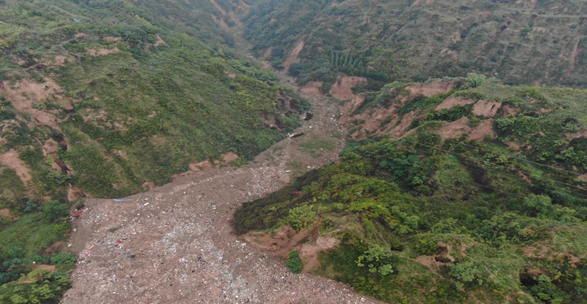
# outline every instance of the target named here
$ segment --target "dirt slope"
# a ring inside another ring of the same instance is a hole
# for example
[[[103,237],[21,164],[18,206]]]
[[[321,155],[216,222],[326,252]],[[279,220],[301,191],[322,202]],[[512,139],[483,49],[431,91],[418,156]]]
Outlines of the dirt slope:
[[[76,221],[76,231],[72,239],[72,247],[79,252],[78,266],[73,274],[73,288],[66,293],[62,303],[375,303],[376,301],[357,294],[343,284],[309,274],[295,275],[288,271],[283,260],[260,252],[236,237],[232,232],[230,221],[233,212],[241,203],[263,196],[284,186],[292,178],[291,166],[303,171],[323,165],[336,158],[344,144],[339,127],[333,117],[338,111],[322,97],[309,96],[316,116],[297,132],[306,132],[303,137],[286,139],[260,155],[249,165],[243,167],[213,169],[201,176],[190,176],[124,201],[90,199],[80,219]],[[298,145],[318,137],[334,141],[337,148],[331,151],[320,151],[320,157],[313,157],[298,149]]]

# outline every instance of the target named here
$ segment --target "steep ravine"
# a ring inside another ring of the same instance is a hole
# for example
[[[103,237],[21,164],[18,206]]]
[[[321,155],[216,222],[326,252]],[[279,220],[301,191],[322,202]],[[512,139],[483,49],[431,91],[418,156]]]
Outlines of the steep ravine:
[[[170,184],[121,200],[88,199],[83,213],[76,222],[70,246],[79,254],[78,265],[72,276],[73,286],[64,296],[62,303],[377,303],[377,301],[356,293],[344,284],[310,274],[293,275],[286,267],[283,260],[260,252],[236,237],[230,224],[233,212],[241,203],[262,197],[287,185],[293,176],[336,160],[344,144],[345,133],[337,121],[339,111],[327,98],[311,95],[305,95],[312,105],[314,117],[294,133],[305,133],[301,137],[285,139],[259,155],[246,166],[219,168],[179,179]],[[318,141],[329,142],[333,149],[307,149],[303,144]]]

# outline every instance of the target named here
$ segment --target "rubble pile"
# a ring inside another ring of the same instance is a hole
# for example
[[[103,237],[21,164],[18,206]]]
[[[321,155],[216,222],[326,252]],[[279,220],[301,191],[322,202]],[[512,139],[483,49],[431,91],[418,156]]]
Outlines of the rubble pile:
[[[291,177],[286,163],[297,162],[305,169],[323,165],[335,160],[345,140],[333,135],[342,131],[330,118],[337,112],[335,107],[324,105],[325,99],[312,96],[313,103],[323,102],[313,107],[319,111],[309,125],[299,129],[314,132],[337,139],[337,150],[313,158],[298,149],[296,139],[288,138],[260,155],[250,164],[242,167],[213,169],[200,176],[189,176],[142,194],[138,194],[123,200],[88,199],[85,209],[74,222],[76,230],[72,238],[72,248],[79,253],[78,265],[72,276],[73,286],[64,296],[62,303],[313,303],[372,303],[377,302],[356,293],[348,286],[325,278],[309,274],[293,274],[285,266],[285,261],[277,257],[261,253],[233,234],[230,222],[234,211],[241,203],[262,197],[286,185]]]

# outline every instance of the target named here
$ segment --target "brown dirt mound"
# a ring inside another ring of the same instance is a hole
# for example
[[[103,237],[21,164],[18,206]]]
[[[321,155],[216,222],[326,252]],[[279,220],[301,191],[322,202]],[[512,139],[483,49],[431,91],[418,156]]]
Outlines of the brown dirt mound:
[[[345,123],[349,121],[351,117],[350,115],[357,109],[359,108],[366,99],[367,96],[364,94],[360,94],[356,96],[351,97],[353,98],[341,106],[340,105],[340,110],[344,116],[340,119],[341,123]]]
[[[520,144],[519,144],[515,142],[506,142],[505,144],[510,148],[516,151],[520,151],[521,149],[521,148]]]
[[[182,177],[194,175],[202,175],[207,171],[216,168],[218,168],[224,165],[228,165],[232,162],[240,158],[238,155],[232,152],[229,152],[221,156],[221,161],[214,163],[209,160],[204,161],[196,163],[193,163],[189,165],[190,170],[185,172],[172,175],[172,179],[174,180],[178,179]]]
[[[231,162],[239,159],[240,158],[236,153],[232,152],[228,152],[222,156],[222,160],[223,159],[225,164],[227,164],[231,163]]]
[[[532,181],[529,176],[528,176],[522,172],[520,170],[519,175],[524,181],[530,185],[534,184],[532,182]]]
[[[474,105],[473,110],[473,114],[479,116],[490,117],[494,117],[502,106],[502,102],[493,102],[485,100],[480,100]]]
[[[299,251],[304,265],[302,272],[306,273],[315,267],[319,265],[318,257],[321,252],[335,248],[340,244],[340,240],[324,236],[320,236],[318,231],[319,223],[310,230],[306,230],[296,231],[288,226],[283,227],[274,232],[260,234],[258,233],[249,233],[242,238],[254,247],[263,252],[269,252],[284,258],[288,257],[289,252],[294,251]]]
[[[3,208],[5,209],[0,209],[0,217],[5,218],[11,217],[11,213],[9,209],[7,208]]]
[[[67,197],[70,202],[76,201],[78,199],[82,198],[87,197],[87,196],[84,191],[80,188],[74,185],[69,185],[67,193]]]
[[[3,154],[0,154],[0,164],[8,167],[14,170],[23,183],[26,184],[32,178],[31,171],[21,159],[20,161],[18,152],[14,150],[11,150]]]
[[[317,95],[321,96],[322,94],[321,88],[323,84],[323,82],[313,82],[315,81],[307,83],[305,86],[304,86],[300,88],[300,91],[304,93],[310,94]]]
[[[156,37],[157,39],[154,45],[155,47],[162,46],[166,46],[167,44],[157,33]]]
[[[295,47],[290,54],[287,59],[283,62],[284,70],[287,72],[292,64],[298,60],[298,57],[301,51],[303,50],[304,46],[304,41],[300,41]]]
[[[390,133],[392,135],[400,137],[405,135],[407,133],[406,131],[407,129],[411,124],[415,117],[415,110],[404,115],[399,123]]]
[[[434,269],[444,265],[443,263],[436,261],[435,257],[433,256],[418,256],[415,260],[415,261],[424,266],[432,270],[436,270]]]
[[[50,255],[58,252],[68,243],[64,241],[58,241],[54,243],[48,248],[43,251],[43,254],[48,255]]]
[[[446,82],[441,80],[426,84],[414,84],[405,88],[411,93],[411,96],[419,96],[421,95],[427,97],[450,92],[454,87],[454,83],[451,81]]]
[[[333,238],[319,236],[314,243],[306,243],[302,245],[300,252],[300,256],[304,264],[302,272],[307,272],[319,265],[319,256],[321,252],[327,251],[336,248],[340,244],[340,240]]]
[[[30,114],[37,123],[48,126],[56,130],[61,131],[58,125],[57,125],[55,116],[50,113],[35,109],[33,106],[38,103],[43,102],[51,98],[56,98],[60,102],[64,101],[61,95],[62,90],[52,79],[46,79],[46,83],[34,83],[24,80],[17,82],[14,86],[6,88],[6,97],[18,111]]]
[[[37,264],[36,266],[35,264],[34,270],[38,270],[39,269],[43,270],[47,270],[51,272],[55,272],[56,270],[56,266],[54,265],[41,264]]]
[[[288,257],[289,252],[294,251],[299,251],[302,246],[301,242],[305,239],[310,239],[315,231],[311,230],[306,230],[297,231],[288,226],[285,226],[273,232],[265,233],[249,233],[241,238],[254,247],[263,252],[269,252],[282,257]]]
[[[518,113],[518,109],[507,106],[503,106],[502,109],[503,116],[504,118],[510,115],[516,115]]]
[[[273,48],[274,47],[269,47],[265,52],[263,56],[260,59],[264,61],[268,59],[271,55]]]
[[[443,127],[438,130],[438,133],[443,139],[456,138],[471,132],[471,130],[468,117],[464,117],[456,121],[450,123],[446,126]]]
[[[53,139],[49,139],[45,141],[42,148],[44,156],[54,155],[58,152],[59,148],[59,147],[58,143],[54,140]]]
[[[18,216],[13,216],[11,213],[10,209],[6,208],[2,209],[0,209],[0,219],[4,219],[2,218],[8,219],[12,221],[17,220],[18,218]]]
[[[568,78],[575,68],[577,62],[577,58],[579,53],[579,46],[583,38],[580,38],[576,43],[571,53],[570,62],[570,66],[566,75]]]
[[[59,56],[55,56],[54,61],[57,65],[61,66],[65,66],[67,61],[69,60],[67,56],[57,55]]]
[[[483,140],[487,134],[488,135],[492,138],[495,138],[495,134],[493,130],[492,125],[494,121],[493,119],[489,119],[484,121],[475,128],[471,133],[469,137],[469,139],[474,140]]]
[[[108,37],[104,37],[102,40],[111,42],[115,42],[123,40],[120,38],[122,37],[114,37],[106,36]]]
[[[333,96],[338,99],[342,100],[346,99],[350,99],[356,96],[353,92],[352,88],[359,84],[368,82],[367,81],[366,77],[348,76],[339,76],[329,92]]]
[[[446,99],[440,104],[437,106],[435,110],[438,111],[442,109],[446,109],[449,110],[456,106],[463,106],[472,104],[476,102],[477,101],[473,100],[464,99],[460,97],[453,97],[451,96]]]
[[[447,49],[446,48],[441,51],[441,54],[446,54],[452,58],[454,60],[458,59],[458,53],[456,51]]]
[[[90,49],[92,48],[86,49],[86,52],[92,56],[98,56],[112,54],[121,52],[119,51],[121,50],[117,48],[119,47],[115,47],[112,49],[103,48],[101,49]]]

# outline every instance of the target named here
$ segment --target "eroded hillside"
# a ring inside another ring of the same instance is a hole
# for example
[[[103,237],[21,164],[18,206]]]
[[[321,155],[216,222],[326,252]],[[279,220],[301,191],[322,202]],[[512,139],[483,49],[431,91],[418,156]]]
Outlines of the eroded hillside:
[[[533,84],[584,85],[587,81],[587,72],[584,67],[587,59],[587,44],[585,28],[587,5],[584,1],[466,1],[420,0],[389,1],[373,0],[347,0],[293,1],[263,1],[244,19],[248,24],[246,36],[254,42],[257,54],[271,60],[276,67],[285,69],[305,82],[317,80],[326,82],[324,93],[328,91],[338,72],[359,76],[366,76],[373,81],[391,81],[401,79],[425,80],[431,77],[463,76],[472,71],[490,76],[496,75],[506,83]]]
[[[6,0],[0,2],[0,237],[0,283],[3,294],[17,304],[21,296],[29,301],[56,302],[69,283],[66,273],[76,261],[74,255],[61,253],[62,241],[70,230],[69,211],[74,205],[79,208],[84,197],[122,197],[168,183],[179,177],[230,164],[242,164],[284,137],[300,124],[299,115],[308,109],[308,104],[291,89],[280,85],[274,74],[240,58],[231,48],[231,37],[216,21],[227,19],[248,5],[243,1],[72,1],[68,0],[26,1]],[[44,295],[35,294],[38,288],[47,289]],[[51,265],[40,269],[34,264]]]
[[[465,79],[456,78],[417,83],[391,83],[378,92],[353,93],[348,84],[360,85],[361,81],[340,78],[330,91],[333,96],[342,92],[341,119],[355,141],[342,152],[340,162],[304,175],[289,186],[264,198],[244,204],[236,213],[234,229],[257,248],[286,256],[291,251],[298,251],[305,270],[350,284],[356,290],[387,302],[434,303],[579,303],[585,299],[584,281],[587,276],[587,240],[585,236],[587,193],[586,117],[587,91],[577,89],[512,86],[474,74]]]

